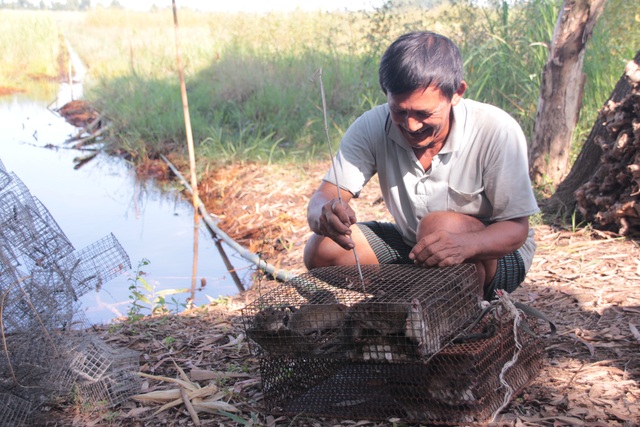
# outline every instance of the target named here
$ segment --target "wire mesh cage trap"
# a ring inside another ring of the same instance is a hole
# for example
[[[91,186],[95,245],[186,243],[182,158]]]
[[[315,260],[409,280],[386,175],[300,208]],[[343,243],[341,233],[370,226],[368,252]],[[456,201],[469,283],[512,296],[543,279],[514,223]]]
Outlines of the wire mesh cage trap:
[[[0,393],[0,427],[11,427],[23,425],[28,418],[31,408],[31,404],[27,401],[11,394],[5,393]]]
[[[473,264],[466,264],[458,267],[442,269],[421,269],[407,265],[362,265],[363,278],[361,282],[356,266],[342,266],[319,268],[294,278],[246,307],[242,313],[247,334],[257,346],[255,350],[273,354],[295,354],[301,356],[328,356],[356,360],[409,360],[433,354],[458,330],[469,322],[480,310],[480,292]]]
[[[135,394],[140,391],[142,380],[134,371],[128,370],[119,370],[117,371],[109,372],[98,380],[94,382],[86,381],[78,381],[77,385],[80,392],[79,394],[81,402],[97,404],[96,403],[102,402],[109,408],[117,406]]]
[[[395,416],[411,422],[427,422],[434,424],[481,423],[534,377],[540,368],[543,346],[535,334],[522,336],[513,331],[514,315],[497,305],[483,305],[474,265],[464,265],[435,269],[423,269],[408,265],[361,266],[365,281],[361,282],[355,266],[329,267],[312,270],[285,283],[247,306],[243,311],[246,333],[252,341],[252,350],[259,355],[265,406],[272,414],[291,415],[302,414],[343,418],[387,419]],[[515,355],[518,361],[503,373],[503,368]]]
[[[0,161],[0,326],[4,351],[0,352],[0,425],[22,425],[49,398],[67,393],[75,383],[86,386],[87,400],[95,396],[111,405],[116,404],[135,392],[139,383],[132,373],[139,369],[138,354],[127,350],[113,349],[98,339],[82,333],[89,326],[78,298],[90,291],[99,289],[109,280],[131,268],[130,258],[112,233],[80,250],[76,250],[43,204],[30,194],[29,190],[14,173],[8,173]]]

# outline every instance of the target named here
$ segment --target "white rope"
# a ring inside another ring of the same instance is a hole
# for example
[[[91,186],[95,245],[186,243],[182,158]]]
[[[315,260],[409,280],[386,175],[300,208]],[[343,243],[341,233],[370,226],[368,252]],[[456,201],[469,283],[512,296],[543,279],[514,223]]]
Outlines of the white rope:
[[[506,381],[505,377],[508,370],[517,362],[522,346],[518,339],[518,327],[520,322],[521,310],[517,309],[509,297],[508,293],[499,289],[496,293],[499,301],[506,310],[513,315],[513,331],[515,344],[516,348],[512,358],[504,364],[499,375],[500,382],[505,389],[505,395],[501,406],[493,413],[491,422],[495,422],[496,418],[503,409],[508,406],[514,393],[513,387]]]

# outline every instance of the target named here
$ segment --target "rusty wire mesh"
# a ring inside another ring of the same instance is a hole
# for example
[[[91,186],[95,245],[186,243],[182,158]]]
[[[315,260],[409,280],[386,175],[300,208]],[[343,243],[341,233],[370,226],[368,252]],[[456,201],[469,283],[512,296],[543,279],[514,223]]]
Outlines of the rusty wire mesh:
[[[529,335],[514,334],[514,316],[495,304],[484,310],[473,264],[437,269],[422,269],[407,265],[363,266],[364,284],[360,281],[355,266],[317,268],[291,280],[248,305],[243,312],[247,336],[252,339],[252,350],[259,356],[265,408],[273,414],[322,416],[344,418],[388,419],[395,416],[411,422],[426,422],[434,424],[482,423],[531,380],[541,367],[542,347],[539,338]],[[515,355],[519,357],[508,371],[501,370]]]

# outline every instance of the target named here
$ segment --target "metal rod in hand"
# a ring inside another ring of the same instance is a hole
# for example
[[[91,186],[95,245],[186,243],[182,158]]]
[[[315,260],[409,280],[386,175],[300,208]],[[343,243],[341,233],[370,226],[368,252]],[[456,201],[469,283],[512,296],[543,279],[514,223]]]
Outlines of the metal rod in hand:
[[[329,134],[327,120],[327,112],[325,95],[322,77],[322,70],[321,67],[318,71],[319,77],[322,100],[323,110],[324,125],[327,138],[334,176],[335,182],[337,189],[339,203],[342,204],[341,189],[340,184],[339,186],[337,171],[335,166],[334,157]],[[357,267],[358,272],[362,287],[363,292],[366,292],[364,280],[360,263],[357,254],[354,241],[350,233],[349,238],[354,245],[353,248],[353,252]]]

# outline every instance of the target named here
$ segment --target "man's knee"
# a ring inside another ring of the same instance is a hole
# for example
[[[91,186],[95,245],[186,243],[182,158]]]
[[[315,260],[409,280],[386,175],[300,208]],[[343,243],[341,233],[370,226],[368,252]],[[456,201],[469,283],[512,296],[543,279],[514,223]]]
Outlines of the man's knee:
[[[339,265],[355,265],[356,261],[354,251],[344,249],[331,239],[327,237],[313,234],[308,241],[305,247],[303,255],[303,260],[306,268],[310,270],[314,268]],[[358,227],[353,226],[351,238],[356,246],[358,261],[362,264],[378,264],[376,255],[363,234]]]
[[[346,250],[341,247],[331,239],[327,237],[314,234],[310,238],[305,247],[303,255],[303,260],[306,268],[310,270],[314,268],[341,265],[349,265],[355,263],[352,250]]]
[[[437,231],[444,230],[456,233],[473,232],[482,230],[486,227],[481,221],[471,216],[455,212],[445,211],[436,211],[430,213],[419,222],[417,234],[418,241],[422,237]]]
[[[328,265],[322,252],[321,249],[324,237],[316,234],[313,234],[307,242],[304,249],[303,256],[303,261],[305,266],[308,270],[322,266]]]

